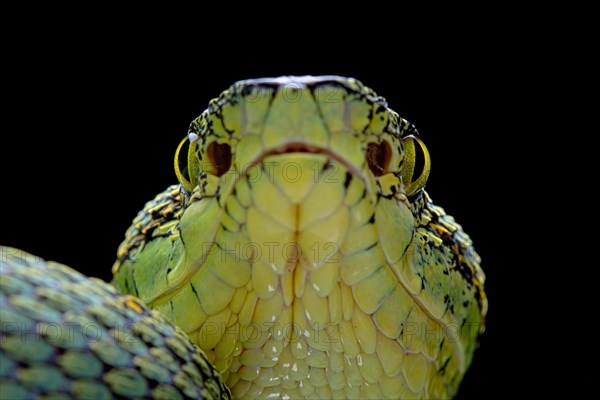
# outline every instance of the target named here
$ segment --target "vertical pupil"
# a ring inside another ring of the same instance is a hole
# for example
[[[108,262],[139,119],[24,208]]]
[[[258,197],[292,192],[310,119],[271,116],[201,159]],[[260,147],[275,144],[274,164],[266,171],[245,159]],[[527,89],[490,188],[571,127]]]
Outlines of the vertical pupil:
[[[177,159],[179,167],[179,171],[180,170],[183,177],[188,181],[190,181],[188,166],[188,155],[189,147],[190,145],[188,140],[186,140],[183,145],[178,154]]]
[[[415,146],[416,149],[418,147],[415,152],[414,169],[412,178],[412,182],[419,178],[422,174],[425,167],[425,160],[423,151],[421,147],[422,146]]]

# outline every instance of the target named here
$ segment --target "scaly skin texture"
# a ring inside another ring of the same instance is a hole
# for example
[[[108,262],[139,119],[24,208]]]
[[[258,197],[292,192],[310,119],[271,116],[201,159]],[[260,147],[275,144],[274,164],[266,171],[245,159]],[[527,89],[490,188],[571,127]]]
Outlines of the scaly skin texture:
[[[44,260],[16,249],[0,247],[0,399],[70,398],[85,399],[137,398],[170,399],[200,398],[213,399],[230,399],[230,394],[220,377],[203,354],[180,329],[174,327],[155,311],[151,311],[132,296],[118,295],[113,287],[96,279],[90,279],[66,266]]]
[[[468,235],[423,191],[430,161],[424,152],[423,176],[414,173],[418,131],[386,106],[385,100],[356,80],[337,77],[284,77],[239,82],[223,93],[190,125],[187,169],[179,174],[181,186],[172,186],[144,206],[126,235],[113,269],[115,286],[123,292],[135,294],[184,330],[221,372],[235,398],[263,398],[445,398],[453,396],[471,361],[479,334],[483,331],[487,302],[483,289],[484,276]]]

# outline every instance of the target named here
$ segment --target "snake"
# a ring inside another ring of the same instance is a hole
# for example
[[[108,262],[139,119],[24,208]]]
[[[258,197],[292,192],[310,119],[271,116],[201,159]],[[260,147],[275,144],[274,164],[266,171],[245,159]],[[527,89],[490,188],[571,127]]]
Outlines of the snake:
[[[192,122],[176,150],[173,167],[178,181],[147,203],[134,219],[118,249],[111,284],[87,277],[66,266],[5,246],[0,252],[1,281],[0,397],[5,398],[65,398],[350,399],[449,398],[455,396],[483,333],[488,306],[484,288],[485,276],[471,240],[456,221],[433,203],[425,188],[431,169],[431,157],[415,126],[389,108],[385,99],[355,79],[336,76],[285,76],[239,81],[210,101],[206,110]]]

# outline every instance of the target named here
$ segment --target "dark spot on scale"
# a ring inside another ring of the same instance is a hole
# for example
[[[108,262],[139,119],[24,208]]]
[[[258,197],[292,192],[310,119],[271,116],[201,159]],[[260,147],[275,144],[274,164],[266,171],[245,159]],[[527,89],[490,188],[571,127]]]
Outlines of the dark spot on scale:
[[[363,250],[364,251],[368,251],[372,249],[377,246],[378,242],[377,241],[373,243]]]
[[[373,213],[368,221],[368,223],[373,224],[375,223],[375,217],[374,213]]]
[[[132,281],[134,292],[137,297],[139,297],[139,293],[135,279],[134,275],[132,275]]]
[[[172,268],[168,268],[167,270],[167,274],[169,274],[172,270]]]
[[[352,175],[348,172],[346,172],[344,184],[344,187],[347,189],[349,186],[352,179]]]
[[[241,92],[242,97],[245,97],[251,94],[252,90],[252,86],[243,86]]]
[[[221,223],[221,227],[224,231],[228,232],[232,232],[231,230],[226,227],[223,223]]]
[[[463,303],[463,307],[467,308],[468,307],[470,302],[468,301],[470,300],[465,300]]]
[[[200,301],[199,296],[196,289],[192,283],[190,281],[190,285],[193,292],[198,301],[199,303]]]
[[[445,360],[444,364],[439,368],[438,372],[440,375],[444,375],[447,367],[452,356],[449,357],[449,358]]]

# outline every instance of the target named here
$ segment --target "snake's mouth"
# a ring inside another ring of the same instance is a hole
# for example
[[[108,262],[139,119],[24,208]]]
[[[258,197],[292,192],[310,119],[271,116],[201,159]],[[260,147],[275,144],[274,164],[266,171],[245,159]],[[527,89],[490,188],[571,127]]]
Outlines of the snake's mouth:
[[[268,157],[286,154],[311,154],[322,155],[326,157],[331,161],[334,161],[346,168],[349,173],[359,178],[365,183],[365,177],[359,166],[327,147],[323,147],[301,142],[290,142],[278,147],[275,147],[262,152],[257,158],[250,163],[249,167],[263,163]]]

